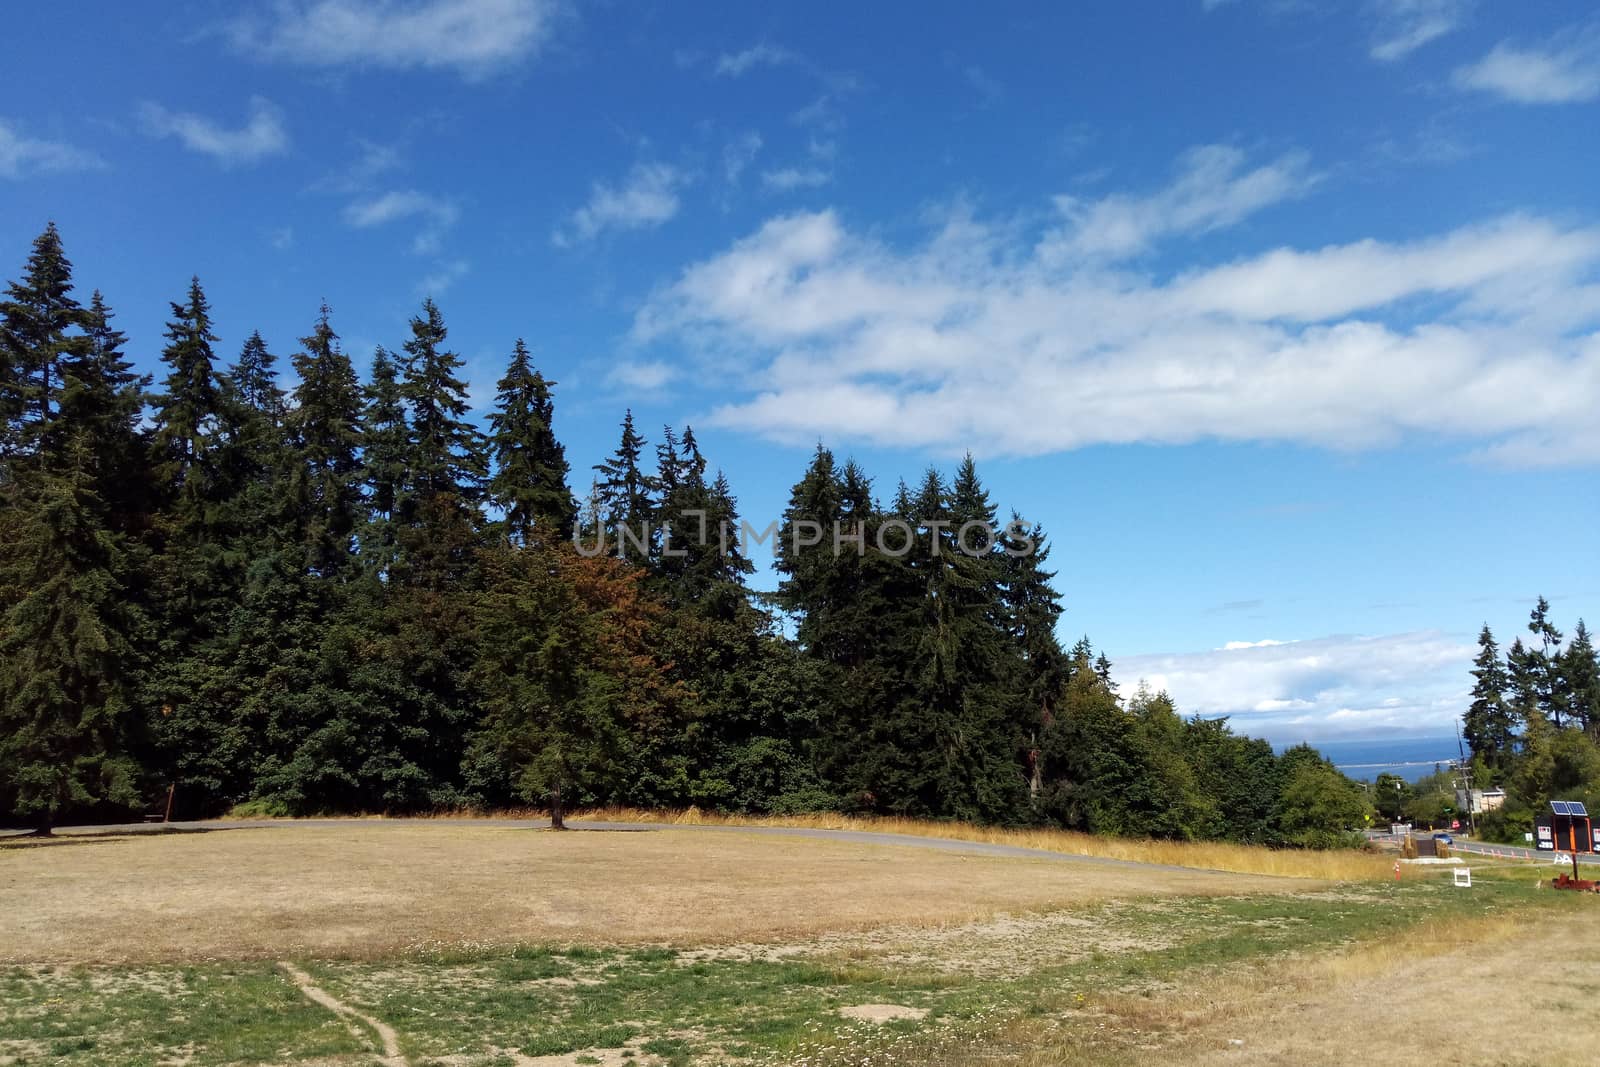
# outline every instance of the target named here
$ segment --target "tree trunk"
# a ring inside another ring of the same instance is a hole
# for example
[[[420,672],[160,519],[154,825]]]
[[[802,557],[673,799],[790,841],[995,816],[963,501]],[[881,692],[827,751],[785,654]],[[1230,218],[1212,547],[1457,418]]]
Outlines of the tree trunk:
[[[561,790],[558,785],[550,790],[551,829],[556,830],[566,830]]]
[[[47,838],[53,836],[53,812],[45,811],[39,814],[35,823],[35,827],[30,836],[34,837]]]

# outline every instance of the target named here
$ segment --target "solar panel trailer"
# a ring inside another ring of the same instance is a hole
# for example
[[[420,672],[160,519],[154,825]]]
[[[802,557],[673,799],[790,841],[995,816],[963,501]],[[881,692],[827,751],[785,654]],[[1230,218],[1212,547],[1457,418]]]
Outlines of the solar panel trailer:
[[[1584,804],[1578,801],[1551,800],[1551,814],[1536,818],[1535,840],[1537,849],[1542,851],[1577,853],[1594,853],[1600,845],[1600,830],[1594,826]]]

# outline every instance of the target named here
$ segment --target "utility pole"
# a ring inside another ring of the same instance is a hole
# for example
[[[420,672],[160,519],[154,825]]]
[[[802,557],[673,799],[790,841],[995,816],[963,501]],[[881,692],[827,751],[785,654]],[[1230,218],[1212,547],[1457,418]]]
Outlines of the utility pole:
[[[1466,801],[1469,831],[1472,837],[1476,838],[1475,815],[1473,799],[1472,774],[1469,764],[1466,760],[1459,719],[1456,724],[1456,730],[1459,760],[1457,765],[1460,769]]]

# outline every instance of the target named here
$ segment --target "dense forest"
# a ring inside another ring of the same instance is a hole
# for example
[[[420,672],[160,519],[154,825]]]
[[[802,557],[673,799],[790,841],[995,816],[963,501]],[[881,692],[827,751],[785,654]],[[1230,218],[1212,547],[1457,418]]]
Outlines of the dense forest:
[[[172,796],[179,817],[226,813],[404,812],[542,804],[557,792],[570,805],[695,806],[745,812],[843,811],[1065,826],[1093,832],[1323,846],[1343,842],[1368,813],[1363,792],[1308,747],[1282,753],[1215,720],[1183,719],[1165,694],[1118,694],[1105,655],[1057,642],[1063,604],[1048,567],[1047,531],[1015,521],[978,553],[954,543],[965,524],[1004,525],[970,458],[949,478],[935,470],[881,495],[863,470],[819,447],[791,493],[784,527],[853,532],[844,539],[776,539],[777,590],[755,593],[745,543],[704,533],[740,527],[735,495],[688,429],[664,429],[653,449],[626,416],[616,452],[596,467],[580,502],[555,428],[554,387],[516,340],[487,421],[475,423],[440,309],[425,301],[397,350],[377,349],[363,381],[340,344],[328,307],[311,316],[281,385],[272,345],[253,332],[224,364],[208,298],[197,279],[171,308],[158,380],[138,373],[103,295],[75,298],[72,269],[53,225],[40,235],[0,308],[0,820],[23,826],[130,817]],[[883,552],[879,535],[891,524],[909,532],[908,552]],[[626,531],[631,552],[593,551],[605,531]]]
[[[1536,815],[1548,813],[1550,799],[1584,800],[1591,811],[1600,811],[1600,657],[1584,622],[1579,619],[1568,641],[1550,620],[1548,602],[1542,596],[1530,613],[1527,642],[1519,635],[1503,655],[1487,623],[1480,632],[1470,705],[1463,717],[1463,736],[1471,752],[1471,769],[1474,788],[1502,788],[1506,792],[1505,806],[1480,818],[1480,830],[1492,839],[1521,844]]]

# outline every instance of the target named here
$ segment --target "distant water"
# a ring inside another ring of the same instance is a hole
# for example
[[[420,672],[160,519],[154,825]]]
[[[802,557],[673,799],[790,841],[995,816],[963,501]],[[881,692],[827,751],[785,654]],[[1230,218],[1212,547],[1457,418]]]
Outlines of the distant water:
[[[1381,773],[1393,773],[1408,781],[1414,781],[1434,772],[1436,765],[1444,766],[1458,757],[1457,738],[1453,735],[1439,737],[1404,737],[1376,739],[1311,742],[1313,746],[1351,778],[1362,780],[1374,780]],[[1291,745],[1279,744],[1274,746],[1280,752]]]

